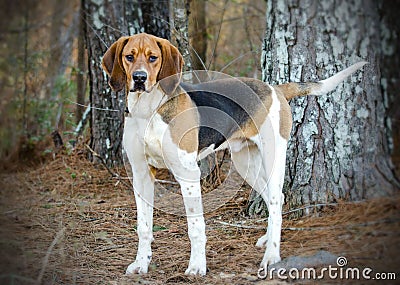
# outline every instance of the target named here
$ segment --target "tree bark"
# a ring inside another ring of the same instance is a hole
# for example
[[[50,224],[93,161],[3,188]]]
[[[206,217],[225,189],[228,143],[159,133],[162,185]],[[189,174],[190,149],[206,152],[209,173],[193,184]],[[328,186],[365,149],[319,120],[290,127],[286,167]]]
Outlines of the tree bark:
[[[109,46],[120,37],[124,35],[134,34],[140,32],[138,20],[138,5],[132,1],[107,1],[83,0],[82,3],[86,25],[85,30],[86,40],[86,44],[88,55],[88,67],[90,87],[91,117],[90,121],[91,133],[91,138],[90,147],[105,160],[109,166],[118,165],[122,162],[121,146],[125,104],[125,91],[114,93],[109,86],[107,75],[102,70],[101,63],[101,59]],[[93,156],[92,158],[94,162],[99,162],[97,157]]]
[[[206,15],[206,1],[200,0],[191,0],[190,5],[189,28],[189,34],[191,38],[191,43],[190,54],[192,65],[193,70],[204,70],[205,68],[206,57],[207,47],[207,38]]]
[[[171,38],[171,34],[169,25],[170,19],[169,20],[170,14],[170,9],[168,4],[164,1],[139,1],[142,13],[142,26],[147,33],[155,35],[162,38],[169,39]]]
[[[381,1],[380,12],[382,16],[381,25],[383,32],[381,44],[382,54],[381,66],[384,67],[381,71],[382,80],[382,91],[384,96],[388,96],[391,103],[389,106],[389,115],[391,119],[391,123],[393,135],[393,149],[392,158],[396,168],[397,177],[400,177],[400,124],[399,120],[400,116],[400,108],[397,107],[400,105],[400,96],[398,96],[398,92],[400,89],[400,47],[399,43],[400,33],[400,18],[397,13],[400,9],[400,0],[394,0],[392,1]]]
[[[389,100],[382,87],[383,80],[380,65],[384,51],[380,43],[385,35],[384,24],[381,20],[380,3],[372,0],[366,1],[353,0],[331,1],[322,1],[312,0],[295,3],[288,0],[267,0],[267,25],[262,57],[263,80],[271,84],[314,81],[326,78],[360,60],[365,60],[370,63],[330,94],[318,97],[312,96],[294,99],[290,103],[293,114],[293,122],[292,135],[288,145],[286,176],[284,190],[289,207],[297,207],[304,204],[321,203],[342,199],[355,200],[390,194],[397,190],[399,185],[394,173],[390,155],[392,146],[391,119],[388,115]]]
[[[90,87],[90,101],[92,106],[90,123],[91,129],[91,138],[90,147],[110,166],[122,164],[122,139],[125,104],[125,89],[115,94],[108,85],[108,77],[101,69],[101,59],[109,46],[121,36],[132,35],[142,32],[146,32],[164,38],[170,39],[169,14],[170,6],[161,1],[150,2],[146,1],[124,0],[109,1],[105,0],[82,0],[84,15],[86,24],[85,29],[86,46],[88,54],[88,68]],[[98,162],[98,158],[92,157],[93,161]],[[184,47],[179,47],[182,53]]]
[[[75,118],[77,125],[81,120],[83,114],[85,110],[84,104],[85,106],[86,81],[87,76],[86,75],[87,64],[85,56],[85,46],[84,42],[85,38],[84,29],[85,22],[84,21],[84,13],[82,5],[79,11],[80,16],[79,25],[79,31],[77,47],[78,51],[77,66],[77,73],[76,77],[77,87],[77,102]]]
[[[176,46],[181,53],[183,57],[185,63],[184,67],[184,71],[188,71],[192,70],[192,65],[190,55],[189,43],[188,36],[188,27],[189,1],[185,0],[170,0],[170,16],[171,38],[171,43]]]

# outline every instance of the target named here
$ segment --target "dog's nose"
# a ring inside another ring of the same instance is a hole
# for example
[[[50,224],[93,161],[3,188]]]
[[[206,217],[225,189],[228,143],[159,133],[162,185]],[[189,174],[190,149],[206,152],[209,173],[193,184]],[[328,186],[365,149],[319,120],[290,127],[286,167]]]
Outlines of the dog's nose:
[[[133,71],[132,77],[134,82],[136,83],[140,83],[140,84],[144,83],[147,79],[147,73],[143,71],[135,71],[134,73]]]

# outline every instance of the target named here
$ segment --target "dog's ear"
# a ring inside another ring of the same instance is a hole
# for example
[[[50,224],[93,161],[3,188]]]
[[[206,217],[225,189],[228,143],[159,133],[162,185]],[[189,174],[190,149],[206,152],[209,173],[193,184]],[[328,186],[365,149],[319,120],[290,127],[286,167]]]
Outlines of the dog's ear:
[[[178,49],[174,46],[167,40],[158,38],[157,42],[162,52],[162,65],[157,77],[157,81],[161,81],[160,85],[166,94],[172,94],[175,90],[179,84],[182,74],[182,70],[184,62],[181,54]],[[170,78],[162,81],[169,76]]]
[[[128,41],[129,37],[122,37],[115,42],[114,42],[104,55],[102,61],[102,67],[110,77],[109,84],[113,91],[117,92],[122,90],[124,88],[126,81],[126,75],[123,67],[122,60],[122,51],[124,47]]]

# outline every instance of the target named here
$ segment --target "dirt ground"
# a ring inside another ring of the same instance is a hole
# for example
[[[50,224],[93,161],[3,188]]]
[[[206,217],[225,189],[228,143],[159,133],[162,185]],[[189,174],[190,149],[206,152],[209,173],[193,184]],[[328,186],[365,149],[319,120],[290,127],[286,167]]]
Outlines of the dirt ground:
[[[257,277],[258,267],[264,252],[255,246],[257,239],[265,233],[266,220],[261,217],[249,217],[244,214],[249,192],[246,187],[237,192],[235,197],[218,209],[206,214],[207,234],[207,264],[209,271],[205,277],[188,277],[183,274],[188,263],[190,250],[184,217],[168,214],[161,210],[155,210],[154,229],[153,258],[148,275],[124,277],[125,268],[134,260],[138,241],[135,230],[136,220],[134,197],[128,181],[114,179],[102,166],[95,166],[86,160],[84,154],[61,155],[35,168],[17,172],[0,174],[0,195],[0,284],[244,284],[280,284],[289,281],[276,278],[263,280]],[[371,268],[374,273],[396,273],[397,280],[386,281],[379,284],[399,284],[400,206],[400,196],[355,203],[340,203],[324,207],[319,214],[295,220],[288,219],[289,215],[284,214],[281,250],[282,258],[311,255],[321,250],[326,250],[338,256],[346,257],[348,267]],[[337,278],[333,280],[325,279],[325,283],[365,283],[366,279],[356,280]],[[314,281],[289,279],[295,283],[313,283]],[[117,173],[124,175],[124,169],[115,169]]]

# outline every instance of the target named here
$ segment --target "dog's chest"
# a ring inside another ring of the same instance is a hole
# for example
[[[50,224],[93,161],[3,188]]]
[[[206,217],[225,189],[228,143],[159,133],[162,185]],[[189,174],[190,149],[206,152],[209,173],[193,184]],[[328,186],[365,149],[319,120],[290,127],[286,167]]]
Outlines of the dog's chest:
[[[151,119],[148,123],[145,131],[143,141],[144,139],[144,145],[146,157],[149,164],[155,167],[160,168],[165,168],[165,165],[163,152],[163,148],[167,147],[167,144],[169,144],[169,138],[168,140],[169,134],[168,125],[164,123],[160,115],[157,114],[151,118]]]
[[[151,94],[147,93],[143,94],[139,97],[135,96],[128,96],[128,104],[129,114],[126,118],[124,134],[126,136],[133,135],[131,136],[136,136],[143,151],[148,163],[153,166],[159,168],[164,168],[165,166],[163,155],[163,148],[168,147],[167,145],[170,144],[168,125],[163,121],[161,116],[157,112],[159,105],[162,104],[162,98],[157,98],[158,93],[154,92]]]

